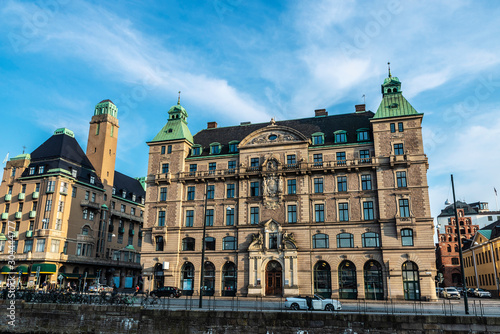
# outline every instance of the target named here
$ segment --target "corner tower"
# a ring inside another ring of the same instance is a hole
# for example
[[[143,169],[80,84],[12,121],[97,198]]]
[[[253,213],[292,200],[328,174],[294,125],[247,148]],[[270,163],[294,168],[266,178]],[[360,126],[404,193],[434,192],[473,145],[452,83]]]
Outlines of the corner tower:
[[[96,174],[100,177],[103,183],[113,187],[118,131],[117,108],[111,100],[103,100],[96,105],[94,113],[90,122],[88,141],[86,154],[89,159],[96,170]]]

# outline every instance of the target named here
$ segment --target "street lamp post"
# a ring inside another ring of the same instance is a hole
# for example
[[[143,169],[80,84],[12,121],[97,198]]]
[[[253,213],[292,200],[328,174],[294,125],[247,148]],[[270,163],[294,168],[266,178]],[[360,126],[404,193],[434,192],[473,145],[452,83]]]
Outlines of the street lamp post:
[[[469,314],[468,301],[467,291],[467,287],[465,279],[463,260],[463,256],[461,242],[462,244],[461,238],[460,229],[456,204],[453,175],[451,175],[452,190],[453,194],[454,208],[455,215],[456,231],[458,236],[458,240],[459,256],[461,276],[464,294],[464,302],[465,314]]]

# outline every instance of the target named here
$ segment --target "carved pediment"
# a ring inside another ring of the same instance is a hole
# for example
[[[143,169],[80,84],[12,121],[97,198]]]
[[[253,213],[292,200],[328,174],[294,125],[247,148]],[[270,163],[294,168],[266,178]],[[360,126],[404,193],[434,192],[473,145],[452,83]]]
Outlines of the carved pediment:
[[[239,147],[248,146],[269,145],[278,144],[282,145],[283,143],[292,142],[307,142],[308,138],[298,131],[294,129],[282,126],[271,125],[253,132],[241,141]]]

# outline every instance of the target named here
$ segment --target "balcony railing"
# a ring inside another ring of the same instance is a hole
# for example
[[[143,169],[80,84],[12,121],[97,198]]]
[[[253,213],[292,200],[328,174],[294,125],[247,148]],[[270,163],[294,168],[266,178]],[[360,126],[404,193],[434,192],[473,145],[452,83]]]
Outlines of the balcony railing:
[[[30,212],[29,210],[29,218],[35,218],[36,216],[36,212],[35,210],[31,210]]]
[[[34,199],[38,199],[39,197],[39,192],[38,191],[34,191],[32,195],[33,200]]]
[[[80,205],[83,207],[88,207],[97,210],[100,208],[100,204],[95,202],[92,202],[88,200],[82,200]]]
[[[21,219],[22,217],[22,212],[19,211],[15,213],[15,218],[17,219]]]
[[[18,199],[19,201],[23,201],[25,198],[25,193],[19,193],[18,195]]]
[[[11,201],[12,195],[10,194],[6,194],[4,199],[6,200],[4,201]]]
[[[8,219],[8,214],[9,213],[5,212],[1,214],[1,219],[4,220]]]

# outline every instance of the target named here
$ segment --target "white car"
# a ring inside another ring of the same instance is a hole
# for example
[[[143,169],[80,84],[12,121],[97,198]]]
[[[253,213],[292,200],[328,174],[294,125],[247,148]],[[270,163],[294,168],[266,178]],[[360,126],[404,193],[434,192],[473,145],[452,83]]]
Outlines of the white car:
[[[318,295],[314,295],[311,299],[312,309],[315,310],[327,310],[325,311],[341,310],[342,308],[340,301],[332,299],[326,299]],[[307,298],[299,296],[300,297],[287,297],[285,300],[285,308],[288,308],[292,310],[296,310],[303,309],[307,310],[309,308],[307,304]]]
[[[445,287],[443,293],[443,297],[445,298],[452,299],[450,298],[460,299],[460,294],[456,288],[454,287]]]
[[[480,288],[478,288],[474,290],[474,296],[482,298],[491,298],[491,294],[490,292]]]

